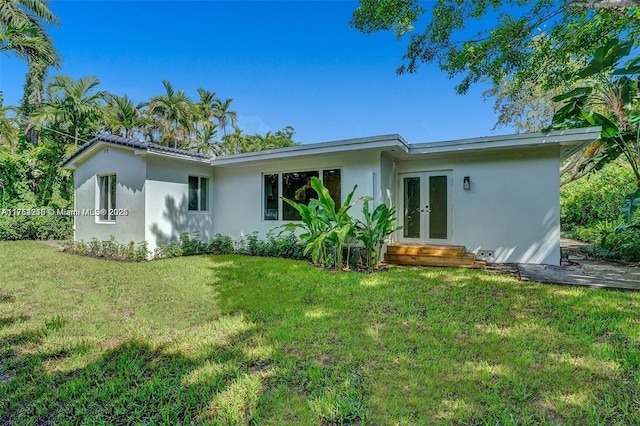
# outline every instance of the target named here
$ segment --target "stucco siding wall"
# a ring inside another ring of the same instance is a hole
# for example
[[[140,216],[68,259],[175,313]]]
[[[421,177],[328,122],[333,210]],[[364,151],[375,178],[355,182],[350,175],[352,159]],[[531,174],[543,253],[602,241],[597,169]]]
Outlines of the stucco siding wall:
[[[396,170],[395,169],[395,162],[384,153],[381,153],[380,160],[380,190],[376,198],[376,204],[385,204],[389,206],[395,204],[394,193],[395,195],[394,187]]]
[[[380,193],[380,153],[377,149],[362,152],[330,154],[305,158],[277,160],[247,165],[233,165],[221,167],[214,167],[214,186],[213,201],[215,213],[214,222],[214,231],[237,239],[256,231],[262,236],[272,229],[290,221],[283,221],[280,214],[279,220],[263,220],[263,174],[294,172],[337,168],[341,169],[341,186],[342,202],[354,185],[358,185],[354,199],[365,195],[375,197]],[[351,213],[356,216],[361,210],[361,205],[356,205]]]
[[[518,150],[493,154],[468,154],[455,157],[400,161],[395,164],[397,172],[437,171],[450,170],[452,174],[452,244],[466,246],[468,251],[476,253],[483,249],[493,251],[495,255],[491,261],[502,263],[512,262],[558,264],[560,260],[559,185],[559,155],[558,148]],[[471,182],[471,190],[463,191],[463,178],[469,175]],[[400,195],[397,182],[395,202],[398,203]]]
[[[146,224],[143,231],[150,250],[156,249],[158,242],[177,241],[181,233],[187,232],[193,236],[197,235],[201,240],[206,241],[213,235],[214,205],[212,201],[213,188],[212,167],[206,163],[202,163],[148,155],[146,173],[146,196],[145,200]],[[209,178],[208,191],[208,211],[188,211],[188,179],[190,175]]]
[[[74,174],[75,198],[75,211],[81,211],[85,209],[95,209],[99,208],[97,195],[98,191],[97,175],[116,174],[117,183],[116,194],[116,208],[121,209],[128,209],[128,216],[118,216],[114,222],[104,222],[93,216],[80,215],[75,217],[74,228],[74,237],[76,241],[83,240],[87,241],[94,237],[106,241],[112,234],[117,241],[124,243],[131,241],[140,242],[145,239],[144,229],[145,169],[145,163],[143,159],[134,155],[131,151],[112,146],[102,146],[94,154],[78,166]]]

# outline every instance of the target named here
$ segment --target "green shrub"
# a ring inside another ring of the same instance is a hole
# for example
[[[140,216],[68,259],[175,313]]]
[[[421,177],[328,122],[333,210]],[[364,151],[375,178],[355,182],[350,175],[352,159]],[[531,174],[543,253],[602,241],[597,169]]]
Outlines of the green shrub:
[[[627,167],[615,162],[607,165],[601,170],[586,177],[563,186],[560,191],[561,199],[561,208],[560,213],[562,230],[566,232],[572,232],[579,227],[590,227],[602,221],[616,221],[620,216],[622,199],[636,188],[633,172]]]
[[[96,238],[92,238],[87,244],[84,240],[76,241],[65,241],[60,249],[64,252],[95,257],[99,257],[116,260],[131,261],[145,261],[148,257],[148,244],[144,241],[136,244],[133,240],[126,244],[118,243],[113,235],[107,240],[101,241]]]
[[[267,233],[266,245],[268,249],[268,253],[267,256],[294,259],[300,260],[308,257],[304,255],[305,245],[293,232],[282,234],[276,233],[272,230]]]
[[[242,246],[242,253],[252,256],[267,256],[268,250],[265,243],[258,238],[258,234],[259,233],[255,232],[248,235]]]
[[[158,247],[154,250],[153,257],[154,259],[165,258],[170,258],[179,257],[183,255],[182,247],[181,243],[173,241],[168,243],[158,242]]]
[[[43,215],[34,215],[30,216],[26,215],[10,216],[0,215],[0,240],[51,240],[49,239],[64,240],[69,239],[73,233],[73,218],[69,216],[60,216],[52,214],[47,214]]]
[[[216,254],[229,254],[234,252],[234,247],[232,239],[228,236],[224,236],[218,233],[213,236],[210,240],[206,250],[207,253]]]
[[[185,232],[180,235],[180,243],[183,257],[184,256],[196,255],[205,253],[207,249],[207,244],[200,241],[194,238],[190,238],[188,233]]]
[[[637,228],[631,227],[621,227],[610,233],[603,232],[597,244],[585,249],[586,253],[595,257],[613,260],[621,260],[631,262],[636,262],[640,261],[640,232]]]
[[[271,229],[266,236],[266,240],[261,240],[256,232],[247,235],[245,239],[239,240],[236,252],[240,254],[244,254],[252,256],[274,257],[295,259],[299,260],[309,258],[305,253],[306,244],[301,241],[293,232],[282,233],[278,233]]]

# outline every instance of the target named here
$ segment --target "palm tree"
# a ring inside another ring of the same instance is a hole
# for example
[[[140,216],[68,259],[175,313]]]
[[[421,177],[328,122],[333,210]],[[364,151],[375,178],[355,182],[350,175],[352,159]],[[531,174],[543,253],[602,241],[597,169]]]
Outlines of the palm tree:
[[[50,66],[57,66],[61,63],[59,56],[55,50],[52,42],[44,28],[44,23],[55,25],[59,24],[57,17],[52,13],[45,0],[0,0],[0,51],[9,51],[26,60],[28,65],[28,72],[26,78],[25,91],[22,103],[23,115],[28,116],[36,105],[41,101],[45,77],[47,70]]]
[[[216,116],[216,108],[219,101],[215,92],[209,91],[202,88],[197,88],[199,99],[197,103],[195,103],[194,124],[193,128],[194,132],[194,139],[200,139],[204,134],[209,134],[213,137],[217,136],[217,124],[212,121]],[[216,132],[211,132],[212,125]]]
[[[226,135],[226,129],[228,124],[231,124],[232,127],[235,127],[238,119],[237,113],[229,109],[233,99],[228,98],[223,101],[219,99],[216,100],[215,110],[214,115],[217,120],[219,125],[223,130],[223,134]]]
[[[43,21],[49,24],[56,25],[60,24],[57,18],[50,10],[45,0],[2,0],[0,3],[0,23],[8,25],[20,24],[26,22],[30,22],[38,24]]]
[[[203,125],[196,129],[195,133],[195,137],[193,143],[191,147],[198,152],[206,154],[210,154],[212,152],[217,153],[216,150],[217,125],[207,120]]]
[[[135,133],[142,131],[146,123],[143,113],[144,102],[136,105],[129,99],[127,95],[121,96],[111,94],[107,94],[106,99],[107,103],[105,107],[105,120],[107,128],[113,133],[119,134],[126,138],[130,138],[134,137]]]
[[[209,91],[202,88],[198,88],[199,100],[197,104],[196,104],[198,119],[204,121],[208,121],[216,116],[217,107],[220,100],[217,97],[215,92]]]
[[[0,93],[0,151],[9,151],[11,154],[15,154],[18,136],[17,123],[15,117],[10,117],[9,113],[15,112],[14,108],[10,106],[3,106],[3,96],[1,91]]]
[[[15,25],[6,25],[0,24],[0,51],[12,52],[16,55],[26,60],[28,68],[21,107],[22,116],[26,119],[25,126],[25,132],[29,141],[33,143],[37,143],[37,133],[30,118],[31,113],[42,100],[44,82],[47,71],[50,66],[60,66],[60,60],[51,42],[44,32],[35,24],[28,22]]]
[[[174,148],[178,148],[178,138],[184,141],[193,130],[194,126],[193,124],[194,108],[193,104],[183,90],[175,91],[169,81],[163,80],[166,94],[153,97],[149,104],[149,114],[156,120],[158,129],[160,130],[162,142],[169,143],[173,142]]]
[[[49,128],[56,127],[58,132],[66,133],[66,137],[71,136],[76,147],[79,140],[91,137],[98,129],[103,118],[103,113],[102,109],[107,92],[96,90],[100,83],[99,78],[92,76],[84,77],[76,80],[66,75],[56,75],[48,85],[46,94],[41,106],[34,111],[33,116],[34,122],[41,127],[47,124]]]

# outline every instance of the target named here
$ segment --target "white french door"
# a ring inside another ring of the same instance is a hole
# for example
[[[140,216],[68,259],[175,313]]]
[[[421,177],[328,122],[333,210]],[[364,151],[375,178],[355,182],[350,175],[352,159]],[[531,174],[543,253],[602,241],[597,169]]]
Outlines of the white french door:
[[[399,174],[400,198],[399,220],[402,227],[400,231],[400,241],[404,242],[444,244],[451,240],[451,171],[446,171],[432,172],[404,173]]]

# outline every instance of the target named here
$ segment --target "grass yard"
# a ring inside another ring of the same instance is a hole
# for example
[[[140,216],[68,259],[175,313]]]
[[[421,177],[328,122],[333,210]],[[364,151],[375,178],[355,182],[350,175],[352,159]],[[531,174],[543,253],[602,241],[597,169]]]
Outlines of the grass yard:
[[[325,272],[298,261],[237,256],[198,256],[136,264],[77,257],[36,242],[0,242],[0,424],[210,424],[311,425],[348,423],[378,425],[472,424],[640,424],[640,293],[557,287],[518,282],[508,277],[470,270],[406,268],[371,274]]]

